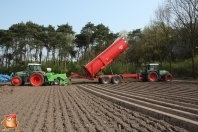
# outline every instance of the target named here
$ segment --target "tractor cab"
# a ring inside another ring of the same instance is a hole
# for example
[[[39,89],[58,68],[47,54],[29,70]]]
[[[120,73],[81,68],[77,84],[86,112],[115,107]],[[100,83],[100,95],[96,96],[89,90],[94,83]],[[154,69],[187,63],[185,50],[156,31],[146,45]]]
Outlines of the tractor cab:
[[[41,68],[41,64],[35,63],[28,63],[27,67],[27,71],[31,72],[36,71],[42,71]]]
[[[160,74],[160,67],[158,63],[151,63],[147,64],[143,67],[145,67],[143,71],[140,72],[140,76],[141,76],[143,81],[148,81],[153,82],[158,81],[159,77],[160,77],[159,72]]]
[[[153,71],[158,72],[160,71],[160,65],[157,63],[151,63],[144,65],[144,68],[142,72],[144,72],[146,74],[149,72]]]
[[[160,67],[159,69],[159,64],[157,63],[150,63],[152,64],[147,64],[146,67],[147,71],[159,71]]]

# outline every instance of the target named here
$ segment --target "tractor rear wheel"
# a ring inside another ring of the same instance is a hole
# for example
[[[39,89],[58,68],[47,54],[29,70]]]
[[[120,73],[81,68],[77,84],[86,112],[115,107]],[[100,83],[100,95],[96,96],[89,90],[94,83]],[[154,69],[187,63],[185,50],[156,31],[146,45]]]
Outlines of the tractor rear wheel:
[[[107,76],[105,76],[101,78],[101,83],[104,84],[109,84],[110,82],[110,78]]]
[[[165,77],[165,81],[167,82],[171,82],[172,80],[172,75],[171,74],[167,74]]]
[[[39,86],[43,85],[44,81],[44,76],[40,73],[33,73],[30,77],[30,84],[33,86]]]
[[[20,86],[22,84],[22,80],[21,77],[17,76],[13,77],[11,80],[11,84],[14,86]]]
[[[111,81],[113,84],[117,84],[121,82],[121,80],[120,76],[113,76],[111,80]]]
[[[148,80],[151,82],[156,82],[158,80],[158,76],[156,72],[150,72],[148,75]]]

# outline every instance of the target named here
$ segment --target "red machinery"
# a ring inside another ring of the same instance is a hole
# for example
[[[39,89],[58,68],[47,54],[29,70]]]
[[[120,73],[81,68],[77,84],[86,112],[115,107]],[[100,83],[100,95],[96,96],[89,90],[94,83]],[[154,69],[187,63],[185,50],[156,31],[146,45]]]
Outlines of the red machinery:
[[[161,81],[161,80],[169,82],[172,81],[172,76],[168,71],[164,70],[160,70],[159,65],[160,64],[147,64],[145,70],[142,70],[135,74],[131,74],[111,75],[97,75],[98,72],[103,69],[108,65],[117,57],[126,50],[128,49],[128,45],[127,41],[124,40],[124,38],[118,38],[106,49],[84,67],[85,70],[87,74],[85,75],[81,75],[77,73],[73,72],[72,73],[71,72],[72,76],[80,77],[92,80],[95,78],[98,78],[99,82],[103,84],[107,84],[111,82],[115,84],[121,82],[121,78],[134,78],[138,80],[144,81],[148,81],[152,82]]]
[[[112,62],[112,61],[126,50],[128,49],[128,45],[127,41],[124,40],[124,38],[118,38],[106,49],[90,62],[85,66],[84,67],[85,71],[86,69],[87,74],[86,76],[78,74],[79,73],[71,72],[72,76],[75,76],[85,78],[92,80],[94,78],[98,78],[100,83],[101,83],[105,84],[110,82],[111,80],[112,82],[113,83],[119,83],[121,80],[121,76],[127,78],[135,78],[138,76],[135,74],[123,74],[123,76],[117,75],[103,75],[97,76],[97,73],[101,70],[103,69]]]

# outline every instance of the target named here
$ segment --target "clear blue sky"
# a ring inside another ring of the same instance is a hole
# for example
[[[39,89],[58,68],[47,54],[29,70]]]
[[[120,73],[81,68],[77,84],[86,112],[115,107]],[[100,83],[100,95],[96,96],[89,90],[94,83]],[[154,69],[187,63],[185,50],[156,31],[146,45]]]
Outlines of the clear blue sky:
[[[27,21],[31,21],[40,25],[48,26],[50,24],[56,28],[58,24],[59,25],[69,23],[69,25],[73,27],[73,29],[76,33],[80,33],[80,30],[89,22],[93,23],[94,25],[103,24],[108,27],[114,33],[120,32],[122,30],[132,31],[134,29],[143,28],[149,24],[151,18],[154,18],[154,12],[159,4],[162,4],[163,0],[0,0],[0,29],[8,29],[12,24],[16,24],[22,22],[26,23]]]

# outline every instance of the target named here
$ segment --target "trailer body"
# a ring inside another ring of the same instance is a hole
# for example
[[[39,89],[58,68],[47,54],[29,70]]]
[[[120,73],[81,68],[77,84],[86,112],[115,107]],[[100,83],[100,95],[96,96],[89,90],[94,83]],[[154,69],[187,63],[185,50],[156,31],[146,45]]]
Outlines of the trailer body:
[[[87,78],[85,79],[93,80],[94,78],[98,78],[100,83],[109,83],[111,79],[112,80],[116,80],[112,82],[117,82],[118,84],[121,79],[121,76],[113,75],[99,75],[98,77],[97,73],[106,67],[115,59],[121,54],[128,49],[128,44],[126,40],[125,41],[123,37],[119,37],[106,49],[102,52],[96,57],[86,65],[84,66],[83,66],[86,72],[86,75],[82,75],[74,72],[71,72],[71,75],[74,77]]]
[[[88,76],[93,78],[94,77],[95,77],[98,72],[103,69],[107,66],[116,58],[121,54],[127,49],[128,49],[128,45],[127,40],[126,42],[123,38],[119,38],[117,39],[106,49],[96,57],[90,62],[86,65],[84,67],[87,72],[87,74]]]

